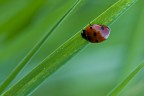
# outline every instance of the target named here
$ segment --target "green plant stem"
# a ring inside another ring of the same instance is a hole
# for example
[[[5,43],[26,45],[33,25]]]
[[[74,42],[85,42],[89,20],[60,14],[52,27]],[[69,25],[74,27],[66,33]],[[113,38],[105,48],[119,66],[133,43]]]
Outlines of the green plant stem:
[[[132,80],[137,73],[144,67],[144,63],[140,64],[127,78],[113,90],[108,96],[118,96],[119,94],[130,81],[131,80]]]
[[[13,96],[24,96],[30,93],[31,92],[40,84],[49,76],[53,73],[61,66],[77,53],[89,43],[81,37],[81,30],[78,32],[71,38],[58,48],[51,54],[47,57],[35,68],[27,75],[18,82],[2,95],[5,96],[10,95]],[[107,26],[111,24],[123,13],[135,2],[138,0],[120,0],[117,2],[109,8],[94,20],[90,23],[93,23],[107,25]],[[83,29],[87,27],[85,25],[85,27]]]
[[[24,67],[30,60],[35,54],[36,53],[38,52],[41,47],[53,31],[65,20],[63,19],[67,19],[66,18],[70,13],[76,6],[80,1],[81,0],[77,0],[75,3],[66,13],[55,25],[54,27],[53,25],[53,27],[50,31],[46,33],[42,39],[36,44],[24,58],[18,65],[11,73],[3,83],[0,87],[0,95],[2,93],[13,80]]]

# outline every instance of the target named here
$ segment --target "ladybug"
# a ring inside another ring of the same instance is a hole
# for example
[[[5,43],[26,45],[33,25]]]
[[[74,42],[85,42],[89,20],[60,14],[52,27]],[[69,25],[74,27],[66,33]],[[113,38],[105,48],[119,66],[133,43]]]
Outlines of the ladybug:
[[[98,43],[102,42],[108,38],[110,33],[110,29],[106,26],[104,25],[100,25],[96,24],[92,25],[91,24],[87,27],[85,28],[87,29],[83,30],[83,32],[81,34],[82,37],[88,41],[92,43]]]

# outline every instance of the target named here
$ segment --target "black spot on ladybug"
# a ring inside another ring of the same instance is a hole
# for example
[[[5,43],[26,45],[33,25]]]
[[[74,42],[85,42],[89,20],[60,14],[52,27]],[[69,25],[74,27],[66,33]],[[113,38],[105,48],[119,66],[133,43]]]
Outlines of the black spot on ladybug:
[[[101,26],[101,29],[104,30],[104,26]]]
[[[98,43],[99,41],[98,40],[94,41]]]
[[[92,29],[92,27],[89,28]]]
[[[96,36],[96,32],[94,32],[94,36]]]

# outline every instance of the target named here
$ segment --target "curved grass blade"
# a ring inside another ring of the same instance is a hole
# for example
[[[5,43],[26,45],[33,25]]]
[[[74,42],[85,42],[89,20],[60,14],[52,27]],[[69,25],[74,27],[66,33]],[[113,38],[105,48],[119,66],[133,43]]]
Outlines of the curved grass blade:
[[[50,35],[63,21],[70,13],[76,6],[80,1],[81,0],[77,0],[75,3],[66,13],[55,25],[54,27],[53,25],[53,27],[50,31],[46,33],[42,39],[31,49],[33,50],[30,50],[30,51],[18,65],[12,72],[0,87],[0,93],[2,93],[13,80],[18,74],[22,69],[30,60],[35,54],[35,53],[39,52],[38,51]]]
[[[9,95],[14,96],[23,96],[28,94],[33,90],[40,84],[49,76],[54,72],[61,66],[66,62],[79,51],[85,46],[89,43],[81,37],[80,33],[82,32],[80,31],[71,38],[58,48],[51,54],[47,57],[35,68],[27,75],[13,86],[7,91],[2,95],[5,96]],[[123,13],[133,4],[138,0],[120,0],[113,5],[107,10],[104,12],[94,20],[90,23],[100,23],[105,25],[109,25],[116,21],[119,16]],[[83,30],[85,28],[84,26]],[[104,19],[105,18],[107,19]]]
[[[131,81],[129,80],[132,80],[137,73],[144,67],[144,63],[140,64],[127,78],[113,90],[108,96],[118,96],[121,91],[122,90],[123,90],[126,85]]]

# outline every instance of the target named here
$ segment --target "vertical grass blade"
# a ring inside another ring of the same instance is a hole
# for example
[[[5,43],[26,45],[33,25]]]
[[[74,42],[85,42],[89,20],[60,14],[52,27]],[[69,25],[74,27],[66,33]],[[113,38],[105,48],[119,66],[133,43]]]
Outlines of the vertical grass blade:
[[[77,53],[85,46],[89,43],[80,36],[81,31],[80,31],[71,38],[58,48],[51,54],[47,57],[35,68],[27,75],[13,86],[7,91],[2,95],[5,96],[9,95],[14,96],[24,96],[28,94],[32,91],[40,84],[49,76],[54,72],[61,66]],[[109,25],[111,24],[123,13],[135,2],[138,0],[120,0],[113,5],[107,10],[104,12],[94,20],[90,23],[100,23],[105,25]]]
[[[127,78],[113,90],[108,96],[118,96],[119,94],[130,81],[131,80],[132,80],[137,73],[144,67],[144,63],[140,64]]]
[[[73,6],[65,13],[67,14],[63,14],[65,15],[54,25],[56,26],[53,26],[53,27],[50,31],[46,33],[42,39],[31,49],[33,50],[30,50],[30,51],[18,65],[12,72],[0,87],[0,95],[2,93],[13,80],[18,74],[22,69],[30,60],[35,54],[39,50],[46,40],[50,35],[63,21],[70,13],[76,6],[80,1],[81,0],[77,0]]]

